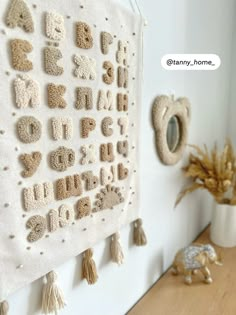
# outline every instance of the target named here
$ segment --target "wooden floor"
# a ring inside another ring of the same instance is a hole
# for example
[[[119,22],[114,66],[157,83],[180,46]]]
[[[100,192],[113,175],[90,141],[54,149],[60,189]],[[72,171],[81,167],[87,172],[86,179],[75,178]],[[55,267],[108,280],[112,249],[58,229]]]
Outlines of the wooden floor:
[[[189,286],[184,284],[182,275],[176,276],[172,276],[170,269],[147,293],[128,313],[128,315],[236,315],[236,248],[224,249],[215,246],[216,250],[221,251],[223,259],[223,266],[210,265],[211,274],[213,279],[213,283],[208,285],[201,282],[202,278],[198,274],[193,277],[193,283]],[[210,243],[209,238],[209,228],[197,239],[197,242]]]

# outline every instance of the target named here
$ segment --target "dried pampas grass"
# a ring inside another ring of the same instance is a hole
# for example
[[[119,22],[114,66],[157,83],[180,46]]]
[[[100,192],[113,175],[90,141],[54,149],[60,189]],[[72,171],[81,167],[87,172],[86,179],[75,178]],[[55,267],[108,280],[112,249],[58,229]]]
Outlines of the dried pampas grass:
[[[205,189],[210,192],[218,203],[224,203],[232,205],[236,205],[236,167],[235,163],[236,159],[231,141],[227,140],[224,146],[223,152],[219,153],[216,144],[210,153],[204,144],[204,150],[195,145],[190,146],[195,150],[196,154],[191,153],[189,157],[189,162],[187,166],[183,168],[184,173],[187,178],[191,178],[193,182],[190,186],[181,191],[178,196],[176,201],[175,206],[179,204],[183,197],[192,192],[198,189]]]

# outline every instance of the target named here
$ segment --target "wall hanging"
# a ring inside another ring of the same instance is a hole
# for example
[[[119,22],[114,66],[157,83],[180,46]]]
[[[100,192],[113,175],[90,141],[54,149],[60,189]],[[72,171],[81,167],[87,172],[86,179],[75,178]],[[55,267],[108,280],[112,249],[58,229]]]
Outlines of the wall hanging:
[[[172,165],[177,163],[181,159],[187,142],[188,134],[188,127],[190,119],[190,104],[187,98],[179,98],[175,101],[173,96],[160,95],[156,98],[153,107],[152,115],[153,119],[153,125],[155,133],[157,151],[162,162],[167,165]]]
[[[7,314],[8,305],[5,299],[16,290],[45,275],[47,282],[44,286],[42,307],[45,314],[64,308],[64,299],[62,293],[55,283],[56,275],[52,270],[70,258],[83,252],[82,274],[89,284],[95,283],[98,277],[91,247],[101,240],[111,236],[111,259],[119,264],[123,262],[123,254],[119,239],[119,231],[122,226],[134,221],[134,243],[138,245],[146,245],[146,238],[139,215],[138,170],[138,139],[142,65],[142,18],[131,13],[109,0],[63,1],[53,0],[28,2],[21,0],[5,0],[0,2],[0,9],[2,13],[0,27],[0,60],[1,92],[0,153],[0,267],[0,314]]]

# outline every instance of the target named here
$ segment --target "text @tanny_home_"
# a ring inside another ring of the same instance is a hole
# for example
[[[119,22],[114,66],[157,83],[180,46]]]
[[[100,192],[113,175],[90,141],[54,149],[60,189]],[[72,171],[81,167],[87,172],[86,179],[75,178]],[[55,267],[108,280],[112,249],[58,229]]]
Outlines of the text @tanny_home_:
[[[161,62],[163,68],[167,70],[214,70],[218,69],[221,63],[221,61],[218,55],[214,54],[167,54],[162,57]]]

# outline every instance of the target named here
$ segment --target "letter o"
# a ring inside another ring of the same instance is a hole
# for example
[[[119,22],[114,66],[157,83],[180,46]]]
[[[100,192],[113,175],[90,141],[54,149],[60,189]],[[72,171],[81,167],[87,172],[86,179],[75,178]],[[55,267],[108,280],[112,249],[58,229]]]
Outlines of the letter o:
[[[23,143],[31,143],[36,142],[40,139],[42,131],[42,127],[41,123],[37,119],[32,116],[24,116],[20,118],[17,123],[17,129],[18,135],[20,139]]]

